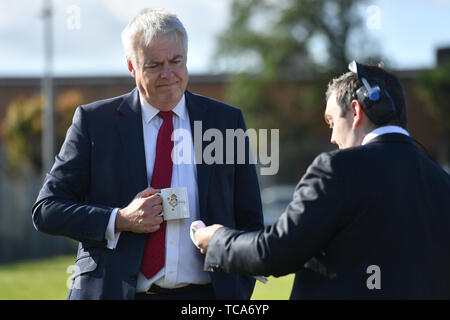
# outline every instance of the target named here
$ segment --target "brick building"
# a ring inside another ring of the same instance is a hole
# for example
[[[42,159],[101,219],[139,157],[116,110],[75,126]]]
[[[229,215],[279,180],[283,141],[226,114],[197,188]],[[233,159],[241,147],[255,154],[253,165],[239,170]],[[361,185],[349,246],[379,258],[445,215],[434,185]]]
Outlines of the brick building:
[[[71,90],[76,90],[82,94],[84,103],[117,96],[130,91],[134,86],[134,79],[128,76],[112,77],[54,78],[54,93],[56,101],[60,95]],[[422,103],[417,96],[415,90],[415,80],[420,74],[421,70],[399,70],[394,72],[399,78],[404,88],[407,102],[409,129],[413,137],[420,141],[432,155],[436,155],[437,143],[437,133],[431,119],[427,114]],[[6,109],[12,101],[20,97],[29,97],[40,93],[40,78],[0,78],[0,119],[4,118]],[[187,89],[193,92],[226,102],[226,87],[230,77],[224,75],[192,75]],[[273,92],[277,92],[277,100],[280,104],[273,108],[282,107],[292,100],[293,95],[314,85],[314,80],[307,79],[280,83]],[[329,143],[330,134],[329,130],[322,120],[322,115],[325,105],[325,100],[322,108],[318,108],[317,118],[319,120],[314,133],[321,147]]]
[[[52,254],[70,253],[74,251],[74,244],[67,239],[51,237],[35,231],[32,226],[30,216],[30,209],[42,184],[41,177],[27,173],[17,178],[13,177],[3,170],[7,167],[0,163],[0,263],[25,258],[36,258]],[[286,161],[280,160],[280,176],[260,179],[261,188],[277,183],[296,183],[314,156],[321,152],[336,148],[329,143],[331,132],[322,119],[326,101],[318,107],[313,117],[309,116],[308,121],[314,121],[311,138],[305,139],[294,146],[283,146],[283,141],[280,141],[280,149],[296,149],[292,156],[294,167]],[[134,79],[129,76],[111,77],[54,78],[54,92],[56,104],[60,103],[62,97],[69,92],[77,92],[82,98],[81,104],[124,94],[134,88]],[[416,80],[423,70],[398,70],[394,72],[404,86],[408,110],[409,131],[413,137],[421,142],[432,156],[436,157],[438,146],[439,136],[435,126],[418,97],[415,90]],[[37,78],[0,78],[0,126],[9,105],[17,99],[39,95],[41,88],[41,80]],[[226,93],[229,77],[225,75],[191,75],[188,89],[190,91],[226,102]],[[289,106],[296,95],[302,94],[319,83],[311,79],[299,79],[295,81],[279,82],[273,90],[277,103],[273,107],[275,112],[277,108],[289,110]],[[449,56],[448,51],[443,50],[438,56],[441,60]],[[0,139],[0,162],[4,161],[2,143]],[[297,109],[291,116],[302,117]],[[284,175],[290,180],[275,180]],[[241,106],[245,115],[245,106]]]

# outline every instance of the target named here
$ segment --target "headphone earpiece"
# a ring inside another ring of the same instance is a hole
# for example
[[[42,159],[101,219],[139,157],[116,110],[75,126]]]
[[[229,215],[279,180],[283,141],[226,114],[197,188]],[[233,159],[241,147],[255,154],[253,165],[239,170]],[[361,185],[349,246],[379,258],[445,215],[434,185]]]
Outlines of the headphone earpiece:
[[[357,98],[366,114],[373,123],[377,125],[381,125],[386,123],[393,119],[396,113],[396,109],[392,99],[389,94],[386,90],[382,89],[378,92],[379,97],[378,100],[372,100],[368,91],[366,87],[363,86],[356,91]]]
[[[396,113],[396,107],[392,99],[387,90],[378,86],[371,86],[367,80],[367,75],[363,66],[356,61],[352,61],[349,65],[349,70],[356,74],[363,84],[356,92],[356,96],[366,114],[373,123],[377,125],[382,125],[393,119]]]

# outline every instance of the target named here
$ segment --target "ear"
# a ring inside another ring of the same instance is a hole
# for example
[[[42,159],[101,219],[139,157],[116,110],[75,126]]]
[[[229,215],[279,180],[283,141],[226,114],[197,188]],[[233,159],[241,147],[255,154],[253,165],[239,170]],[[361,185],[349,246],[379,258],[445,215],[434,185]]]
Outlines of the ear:
[[[131,60],[127,58],[127,65],[128,69],[130,72],[133,78],[137,77],[136,76],[136,71],[133,64]]]
[[[366,116],[364,113],[360,104],[359,101],[355,100],[353,100],[350,105],[350,111],[352,114],[352,128],[354,129],[360,127],[364,121],[364,120]]]

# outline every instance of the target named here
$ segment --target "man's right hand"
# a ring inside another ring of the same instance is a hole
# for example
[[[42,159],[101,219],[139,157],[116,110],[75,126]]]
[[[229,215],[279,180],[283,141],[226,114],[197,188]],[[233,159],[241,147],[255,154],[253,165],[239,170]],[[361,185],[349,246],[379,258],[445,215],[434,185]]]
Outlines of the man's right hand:
[[[162,211],[162,199],[156,193],[160,191],[151,188],[147,188],[138,194],[127,207],[118,210],[115,222],[115,232],[129,231],[136,233],[150,233],[158,231],[163,220],[162,216],[158,216]]]

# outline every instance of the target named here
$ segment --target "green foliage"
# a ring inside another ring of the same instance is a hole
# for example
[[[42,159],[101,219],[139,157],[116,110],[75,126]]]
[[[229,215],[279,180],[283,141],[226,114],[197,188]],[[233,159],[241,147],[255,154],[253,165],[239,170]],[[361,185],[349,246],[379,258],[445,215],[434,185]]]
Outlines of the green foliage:
[[[42,163],[41,150],[42,124],[42,120],[43,100],[40,94],[27,98],[19,98],[13,101],[8,105],[5,117],[1,124],[2,131],[0,135],[6,147],[9,167],[13,170],[16,170],[25,164],[29,166],[37,172],[40,172]],[[82,95],[79,91],[74,89],[65,91],[58,96],[56,100],[55,106],[56,119],[55,123],[56,133],[56,142],[58,146],[62,143],[66,131],[70,124],[76,106],[82,104],[84,99]]]
[[[439,133],[439,137],[437,155],[437,160],[440,164],[448,169],[450,158],[450,109],[449,105],[450,97],[450,62],[447,62],[434,69],[425,71],[421,74],[417,81],[416,88],[417,94],[424,104],[426,112],[428,113],[433,120]]]
[[[24,162],[36,169],[41,167],[41,142],[42,123],[41,119],[42,107],[42,97],[38,95],[27,99],[20,98],[12,102],[8,107],[5,118],[2,125],[3,130],[2,135],[4,141],[7,149],[8,159],[8,163],[12,169],[16,169]]]
[[[348,41],[350,33],[361,30],[362,20],[357,11],[357,5],[364,1],[358,0],[299,0],[293,1],[241,0],[233,0],[231,7],[232,20],[230,26],[219,36],[217,54],[219,58],[227,58],[232,62],[243,57],[253,57],[254,62],[250,66],[255,66],[259,76],[268,79],[276,80],[280,74],[284,77],[295,77],[300,73],[304,74],[319,70],[326,71],[340,72],[345,70],[348,63]],[[327,54],[326,64],[318,65],[315,58],[318,52],[314,51],[313,43],[319,39],[324,42],[325,52],[319,52],[320,55]],[[232,70],[234,65],[228,65]]]
[[[423,102],[429,115],[431,116],[440,132],[443,135],[448,139],[450,138],[450,109],[449,105],[450,97],[450,62],[431,70],[424,71],[417,81],[416,89],[419,97]]]

